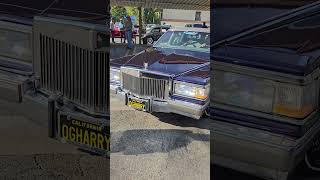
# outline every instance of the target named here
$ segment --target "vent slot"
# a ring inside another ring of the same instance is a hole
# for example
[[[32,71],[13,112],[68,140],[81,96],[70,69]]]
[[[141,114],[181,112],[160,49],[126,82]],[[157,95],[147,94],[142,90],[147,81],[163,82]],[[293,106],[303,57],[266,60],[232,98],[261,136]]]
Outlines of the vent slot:
[[[160,99],[165,99],[166,95],[165,93],[166,91],[166,86],[167,80],[148,78],[141,78],[137,77],[124,73],[122,73],[123,87],[123,89],[127,90],[135,94],[143,96],[154,97]]]

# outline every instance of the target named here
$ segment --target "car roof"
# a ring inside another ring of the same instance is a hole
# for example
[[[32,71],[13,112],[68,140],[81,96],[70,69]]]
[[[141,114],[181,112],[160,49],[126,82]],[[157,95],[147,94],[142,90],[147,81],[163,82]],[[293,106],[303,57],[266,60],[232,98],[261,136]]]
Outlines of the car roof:
[[[210,28],[195,28],[181,27],[177,27],[169,29],[169,31],[190,31],[199,32],[203,32],[210,33]]]
[[[155,25],[151,28],[159,28],[161,27],[164,28],[162,27],[169,28],[171,27],[167,25]]]

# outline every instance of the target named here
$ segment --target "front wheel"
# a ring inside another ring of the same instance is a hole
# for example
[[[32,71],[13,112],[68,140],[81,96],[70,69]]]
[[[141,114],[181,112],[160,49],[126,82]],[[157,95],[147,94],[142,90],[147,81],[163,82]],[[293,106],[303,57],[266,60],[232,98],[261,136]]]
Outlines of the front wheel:
[[[315,155],[318,157],[313,157],[316,156],[307,152],[305,155],[305,163],[309,170],[311,170],[318,173],[320,172],[320,160],[319,155]]]
[[[307,151],[304,156],[304,161],[302,161],[299,167],[300,174],[301,173],[310,176],[316,175],[317,176],[319,175],[320,171],[320,140],[319,135],[317,135],[314,141],[313,143],[312,141],[312,146]]]
[[[154,41],[152,37],[148,37],[147,39],[147,43],[148,45],[152,45],[154,42]]]
[[[308,167],[310,169],[316,172],[320,172],[320,135],[317,135],[312,143],[312,145],[309,150],[305,153],[305,163]]]

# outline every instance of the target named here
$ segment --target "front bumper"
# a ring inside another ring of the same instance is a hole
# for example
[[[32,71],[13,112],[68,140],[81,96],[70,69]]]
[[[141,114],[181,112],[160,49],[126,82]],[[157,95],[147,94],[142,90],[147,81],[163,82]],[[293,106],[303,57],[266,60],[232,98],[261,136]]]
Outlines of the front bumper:
[[[286,180],[292,173],[300,162],[304,160],[304,155],[311,145],[314,138],[320,131],[320,122],[318,122],[302,137],[297,139],[291,137],[253,128],[246,127],[239,125],[220,121],[213,119],[210,120],[210,133],[212,141],[211,146],[211,162],[218,165],[237,170],[238,171],[248,173],[265,179],[280,180]]]
[[[52,106],[52,101],[56,96],[53,94],[48,93],[44,93],[38,90],[32,77],[20,75],[13,73],[0,70],[0,102],[4,105],[8,106],[16,112],[32,121],[37,124],[48,128],[48,136],[57,140],[64,142],[60,137],[58,133],[58,129],[57,122],[58,124],[57,114],[62,112],[68,116],[74,117],[72,116],[80,117],[86,122],[90,123],[101,124],[108,129],[110,122],[108,113],[104,116],[92,114],[87,113],[80,110],[74,105],[70,102],[64,104],[65,100],[61,105],[61,101],[54,106]],[[75,145],[81,149],[98,154],[105,156],[109,156],[110,151],[103,151],[89,147],[86,145],[69,142]]]
[[[170,99],[162,100],[156,100],[145,97],[133,96],[136,98],[144,100],[148,99],[150,103],[148,112],[153,112],[172,113],[179,114],[185,116],[196,119],[200,119],[204,113],[204,112],[209,104],[209,102],[207,102],[203,105],[187,102],[179,100]],[[122,101],[125,105],[127,102],[127,93],[121,90],[118,86],[114,85],[110,85],[110,92],[116,94],[116,97]]]

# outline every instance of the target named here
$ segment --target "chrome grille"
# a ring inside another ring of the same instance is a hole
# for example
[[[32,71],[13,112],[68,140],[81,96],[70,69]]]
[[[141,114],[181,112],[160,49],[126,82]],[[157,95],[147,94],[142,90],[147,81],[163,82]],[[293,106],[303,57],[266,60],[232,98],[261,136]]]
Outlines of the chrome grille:
[[[138,95],[145,96],[153,97],[161,99],[165,99],[166,95],[166,88],[167,80],[160,79],[148,78],[136,77],[122,72],[122,83],[123,89],[127,90],[133,93]]]
[[[41,88],[51,92],[64,94],[63,96],[80,106],[91,111],[104,113],[107,112],[108,97],[107,84],[108,80],[107,75],[108,75],[107,68],[107,52],[103,51],[98,51],[85,49],[60,40],[55,39],[40,33],[40,55],[41,77],[40,75]]]

